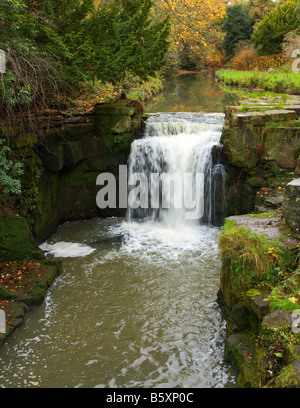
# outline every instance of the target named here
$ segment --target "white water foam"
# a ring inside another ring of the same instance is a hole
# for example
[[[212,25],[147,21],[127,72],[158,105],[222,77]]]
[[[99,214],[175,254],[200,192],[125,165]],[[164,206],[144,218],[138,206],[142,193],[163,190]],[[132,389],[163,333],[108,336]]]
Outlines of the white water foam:
[[[52,244],[46,242],[39,246],[41,250],[45,251],[46,255],[52,255],[58,258],[66,258],[83,257],[93,253],[96,249],[86,245],[78,243],[66,242],[63,241]]]
[[[213,146],[219,146],[225,115],[219,114],[163,113],[158,116],[151,116],[146,123],[145,136],[141,139],[136,140],[132,143],[129,164],[129,175],[136,173],[144,173],[150,180],[150,175],[154,173],[159,174],[163,173],[169,176],[171,181],[173,175],[178,174],[183,181],[185,174],[201,174],[205,175],[198,190],[205,192],[201,197],[204,201],[204,207],[205,217],[208,224],[212,223],[212,171],[213,167],[211,154]],[[185,207],[184,197],[177,197],[171,195],[170,208],[166,209],[128,209],[128,219],[148,217],[159,221],[170,227],[178,226],[181,230],[190,218],[188,214],[190,210]],[[198,199],[195,189],[195,184],[189,186],[189,196]],[[155,189],[154,196],[160,195]],[[182,209],[177,203],[182,202]],[[152,190],[150,200],[152,205]],[[199,223],[198,219],[195,224]]]

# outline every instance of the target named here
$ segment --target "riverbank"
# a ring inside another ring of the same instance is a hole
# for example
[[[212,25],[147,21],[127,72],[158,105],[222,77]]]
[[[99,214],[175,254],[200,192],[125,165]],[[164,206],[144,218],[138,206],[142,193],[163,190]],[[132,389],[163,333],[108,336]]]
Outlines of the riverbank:
[[[250,94],[236,106],[226,107],[226,119],[222,138],[223,146],[222,152],[228,176],[226,189],[228,214],[235,214],[227,217],[219,241],[220,255],[222,264],[219,296],[219,301],[227,321],[227,336],[225,348],[226,357],[237,367],[239,372],[238,383],[239,387],[267,388],[291,388],[300,386],[300,339],[299,332],[295,324],[300,308],[300,292],[299,245],[300,213],[299,202],[300,196],[299,179],[300,169],[299,164],[300,128],[299,124],[300,106],[299,97],[266,93]]]
[[[246,71],[220,70],[215,73],[217,79],[224,84],[237,86],[243,88],[250,88],[271,91],[280,93],[295,94],[300,95],[300,78],[298,73],[292,73],[272,72]]]

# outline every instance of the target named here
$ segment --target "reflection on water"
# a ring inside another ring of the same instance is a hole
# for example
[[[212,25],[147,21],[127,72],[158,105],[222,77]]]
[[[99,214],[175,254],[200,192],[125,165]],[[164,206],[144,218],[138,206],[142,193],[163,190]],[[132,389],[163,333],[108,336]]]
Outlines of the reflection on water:
[[[213,76],[206,73],[200,73],[196,74],[189,74],[176,77],[170,77],[165,79],[163,92],[156,97],[151,103],[146,106],[146,111],[150,113],[155,112],[223,112],[225,105],[234,105],[238,102],[238,98],[236,94],[227,92],[221,89]]]
[[[72,258],[63,258],[64,271],[51,288],[44,304],[31,309],[26,318],[26,323],[21,329],[16,331],[0,351],[0,387],[27,387],[35,385],[45,387],[205,387],[223,387],[234,386],[235,379],[224,361],[224,345],[225,325],[216,302],[220,268],[217,245],[218,229],[205,226],[187,226],[178,230],[150,222],[130,223],[119,220],[94,220],[63,224],[48,242],[52,244],[71,241],[92,247],[96,250],[84,257]],[[70,246],[70,256],[73,250]]]

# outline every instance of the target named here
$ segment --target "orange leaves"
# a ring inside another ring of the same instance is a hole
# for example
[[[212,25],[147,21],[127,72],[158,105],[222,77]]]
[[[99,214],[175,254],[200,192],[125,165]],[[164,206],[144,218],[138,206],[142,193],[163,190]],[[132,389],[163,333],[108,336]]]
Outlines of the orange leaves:
[[[17,293],[20,289],[30,285],[31,280],[33,275],[39,276],[40,272],[41,265],[40,263],[36,263],[32,260],[30,261],[21,262],[13,261],[4,263],[0,263],[0,283],[3,287],[11,292]]]
[[[226,4],[225,0],[216,0],[212,2],[211,0],[183,0],[179,1],[173,0],[161,0],[158,2],[158,7],[166,13],[170,13],[172,22],[172,31],[174,43],[176,48],[186,46],[190,49],[192,53],[196,53],[205,48],[210,49],[214,49],[216,44],[220,38],[221,32],[215,25],[216,22],[225,15]]]

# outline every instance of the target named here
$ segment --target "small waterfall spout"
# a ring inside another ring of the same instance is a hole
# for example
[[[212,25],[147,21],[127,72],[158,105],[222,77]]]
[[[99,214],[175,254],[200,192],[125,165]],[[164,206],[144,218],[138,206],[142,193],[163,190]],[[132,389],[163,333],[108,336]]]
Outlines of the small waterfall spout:
[[[213,146],[219,145],[224,121],[224,114],[164,113],[157,116],[152,116],[147,120],[144,138],[133,141],[129,161],[129,181],[136,174],[143,174],[149,183],[140,183],[139,190],[139,201],[144,196],[144,205],[129,206],[128,213],[128,218],[148,218],[162,222],[170,226],[174,226],[193,221],[199,223],[214,224],[219,222],[216,212],[220,212],[220,203],[224,198],[224,169],[222,165],[214,165],[212,161],[212,150]],[[222,197],[215,199],[219,193]]]

